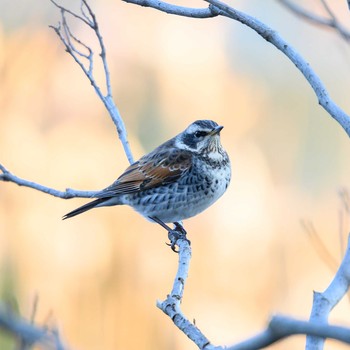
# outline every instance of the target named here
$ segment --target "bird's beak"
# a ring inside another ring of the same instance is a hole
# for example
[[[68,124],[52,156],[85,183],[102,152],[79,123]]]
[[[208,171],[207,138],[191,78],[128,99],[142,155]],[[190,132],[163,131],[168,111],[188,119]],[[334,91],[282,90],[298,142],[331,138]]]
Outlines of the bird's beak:
[[[220,133],[220,132],[223,128],[223,126],[218,126],[214,128],[209,134],[209,135],[213,136]]]

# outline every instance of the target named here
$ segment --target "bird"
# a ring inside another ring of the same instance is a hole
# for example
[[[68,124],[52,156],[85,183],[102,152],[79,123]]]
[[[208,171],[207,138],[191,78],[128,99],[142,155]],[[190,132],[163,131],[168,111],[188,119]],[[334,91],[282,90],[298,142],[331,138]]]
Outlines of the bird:
[[[105,206],[128,205],[145,217],[158,223],[169,231],[170,229],[167,223],[174,223],[176,228],[184,231],[181,222],[200,213],[209,207],[224,194],[231,180],[231,166],[229,156],[220,143],[220,133],[223,127],[211,120],[197,120],[188,126],[185,130],[156,148],[132,164],[109,186],[93,195],[96,199],[64,215],[62,219],[68,219],[91,209]]]

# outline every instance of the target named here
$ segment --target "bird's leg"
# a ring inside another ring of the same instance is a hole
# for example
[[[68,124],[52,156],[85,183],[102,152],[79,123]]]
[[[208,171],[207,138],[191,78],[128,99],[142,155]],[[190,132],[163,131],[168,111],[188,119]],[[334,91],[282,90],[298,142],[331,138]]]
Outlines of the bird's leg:
[[[186,238],[186,231],[182,225],[182,224],[178,222],[174,222],[174,229],[172,229],[161,220],[159,218],[155,217],[148,217],[152,220],[160,225],[168,231],[168,237],[170,241],[170,244],[167,243],[171,248],[174,252],[178,252],[175,247],[178,239],[183,239],[187,240],[190,245],[190,241]]]
[[[169,232],[170,231],[172,231],[172,229],[161,220],[159,218],[155,217],[148,216],[150,217],[148,218],[159,224],[160,225]]]
[[[175,251],[174,248],[176,243],[178,239],[182,239],[187,241],[189,245],[191,244],[190,240],[186,237],[187,233],[181,222],[174,222],[174,230],[173,230],[170,232],[168,232],[168,236],[171,242],[171,246],[174,251]]]
[[[184,227],[183,226],[182,222],[174,222],[175,230],[182,234],[182,235],[186,235],[187,233]]]

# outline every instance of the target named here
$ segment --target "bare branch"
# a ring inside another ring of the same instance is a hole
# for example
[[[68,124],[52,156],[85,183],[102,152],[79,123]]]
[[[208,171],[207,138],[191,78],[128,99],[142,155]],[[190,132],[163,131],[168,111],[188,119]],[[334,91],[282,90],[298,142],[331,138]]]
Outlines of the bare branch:
[[[332,272],[336,271],[339,265],[337,261],[331,254],[326,246],[321,239],[319,235],[312,222],[307,220],[303,220],[302,219],[301,224],[305,231],[308,235],[313,246],[315,250],[323,262],[329,267]]]
[[[16,315],[11,311],[7,308],[1,307],[0,310],[0,328],[14,336],[21,344],[25,344],[31,346],[35,344],[40,344],[42,349],[63,350],[68,350],[68,347],[64,346],[62,341],[58,329],[50,329],[45,326],[40,327]]]
[[[85,15],[82,11],[84,17],[80,16],[72,11],[60,5],[54,0],[50,0],[55,6],[61,10],[61,13],[65,13],[65,12],[69,14],[79,20],[80,20],[90,27],[91,27],[92,29],[93,25]],[[84,1],[82,1],[81,5],[81,9],[82,8]]]
[[[293,48],[274,30],[255,18],[235,9],[224,3],[218,0],[203,0],[211,4],[209,7],[211,14],[224,16],[240,22],[245,25],[256,31],[259,35],[272,44],[286,55],[295,65],[304,76],[311,86],[317,96],[319,103],[343,128],[350,137],[350,118],[330,97],[326,88],[320,79],[301,55]],[[148,6],[165,12],[183,16],[196,17],[185,11],[183,13],[176,5],[171,5],[162,1],[144,0],[123,0],[123,1],[144,6]]]
[[[272,318],[265,330],[253,337],[229,347],[217,346],[212,345],[201,331],[183,315],[180,305],[183,297],[184,287],[187,279],[191,254],[191,250],[187,241],[180,239],[177,243],[179,247],[179,257],[178,270],[174,282],[172,290],[165,301],[161,302],[157,302],[157,306],[166,314],[170,317],[176,326],[182,331],[197,345],[199,349],[214,350],[257,350],[268,346],[286,337],[301,334],[320,337],[331,338],[350,344],[350,329],[326,324],[317,320],[303,321],[288,317],[277,315]],[[344,267],[348,264],[350,271],[350,248],[348,248],[348,253],[342,264]]]
[[[122,0],[125,2],[134,4],[139,5],[145,7],[150,7],[161,11],[170,14],[188,17],[201,19],[210,18],[217,16],[217,13],[212,12],[210,8],[192,8],[175,5],[167,3],[163,1],[149,0]]]
[[[109,113],[115,125],[126,155],[130,163],[133,163],[133,157],[128,140],[125,126],[118,109],[113,100],[109,70],[106,55],[106,51],[102,36],[100,32],[96,17],[86,0],[81,0],[81,15],[74,12],[60,5],[54,0],[49,0],[61,11],[61,22],[56,26],[51,26],[60,39],[67,51],[73,58],[85,74]],[[98,41],[100,49],[100,55],[104,69],[106,88],[107,93],[104,95],[101,90],[94,77],[94,53],[91,47],[76,37],[72,32],[67,20],[67,15],[71,16],[82,22],[93,30]],[[94,197],[99,191],[83,191],[68,189],[61,191],[30,181],[21,178],[8,171],[4,166],[0,164],[0,181],[7,181],[12,182],[20,186],[28,187],[56,197],[66,199],[78,197],[86,198]]]
[[[275,31],[255,18],[235,9],[220,1],[216,0],[204,0],[213,6],[211,11],[215,11],[220,15],[225,16],[238,21],[246,25],[255,31],[267,41],[272,44],[286,55],[295,65],[304,76],[311,86],[317,96],[319,103],[343,128],[350,137],[350,118],[330,97],[326,88],[320,79],[301,55],[293,48]]]
[[[335,29],[345,40],[349,41],[350,37],[350,35],[348,31],[343,27],[336,17],[334,13],[331,9],[326,1],[327,0],[320,0],[324,8],[330,17],[332,23],[331,27],[332,25]]]
[[[345,295],[349,289],[350,279],[350,237],[349,235],[347,249],[342,262],[334,278],[326,290],[322,293],[314,292],[314,297],[312,310],[310,318],[310,321],[325,324],[328,322],[328,316],[331,311]],[[307,347],[314,349],[321,349],[323,345],[324,339],[316,337],[310,336],[307,339]]]
[[[308,11],[302,7],[289,0],[276,0],[296,15],[302,18],[307,20],[311,23],[322,26],[328,28],[332,28],[336,30],[346,41],[350,41],[350,34],[349,30],[342,25],[337,19],[333,12],[331,10],[328,5],[324,0],[320,0],[330,17],[331,18],[326,18],[315,14],[312,12]]]
[[[348,328],[337,326],[333,326],[325,324],[298,320],[288,317],[276,315],[270,321],[266,330],[251,338],[235,345],[225,348],[225,350],[256,350],[267,347],[284,338],[294,335],[303,334],[307,334],[315,336],[322,336],[338,340],[350,344],[350,336]]]
[[[350,198],[348,189],[344,187],[345,188],[340,188],[338,193],[340,200],[341,208],[340,206],[339,213],[339,231],[340,251],[340,256],[343,257],[345,249],[344,246],[344,234],[349,231],[350,208]]]
[[[344,209],[349,216],[350,214],[350,196],[349,191],[345,188],[341,188],[339,191],[339,196],[341,200],[342,204],[344,208]]]
[[[49,0],[61,11],[61,22],[56,26],[50,26],[58,36],[65,47],[66,51],[70,54],[89,80],[95,91],[107,109],[115,125],[126,155],[130,163],[133,163],[133,158],[127,137],[127,132],[119,111],[113,100],[109,70],[106,55],[106,51],[103,39],[99,29],[99,26],[95,15],[86,1],[87,0],[81,0],[81,15],[74,12],[60,5],[53,0]],[[94,58],[93,51],[90,46],[84,43],[75,36],[73,34],[69,26],[67,19],[67,14],[77,19],[92,29],[98,41],[100,50],[100,56],[104,70],[106,89],[107,93],[104,95],[101,89],[94,77],[93,67],[94,63]],[[73,43],[74,42],[79,45],[85,50],[89,53],[85,54],[76,47]],[[87,66],[81,59],[87,60]]]
[[[157,307],[161,309],[165,314],[169,316],[176,326],[183,332],[201,349],[219,349],[210,344],[210,342],[198,328],[183,315],[181,308],[181,302],[183,297],[184,289],[188,274],[191,256],[191,248],[189,242],[183,238],[176,241],[179,249],[178,269],[174,281],[171,293],[167,296],[166,300],[157,302]]]
[[[0,175],[0,181],[5,181],[12,182],[18,185],[18,186],[22,186],[34,189],[47,194],[64,199],[77,198],[75,197],[84,198],[90,198],[95,196],[99,191],[82,191],[70,189],[66,189],[65,191],[61,191],[48,187],[42,185],[34,182],[23,179],[13,174],[7,170],[4,166],[0,164],[0,170],[3,172]]]

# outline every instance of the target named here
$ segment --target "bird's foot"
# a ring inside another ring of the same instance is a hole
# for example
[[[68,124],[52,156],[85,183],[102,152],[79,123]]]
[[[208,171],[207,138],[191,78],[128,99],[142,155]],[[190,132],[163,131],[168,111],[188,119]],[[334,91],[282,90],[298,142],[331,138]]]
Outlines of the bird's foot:
[[[186,240],[190,245],[192,243],[187,239],[186,235],[187,233],[183,226],[178,222],[174,222],[174,229],[168,231],[168,237],[170,241],[171,242],[166,244],[169,245],[174,252],[178,253],[180,251],[176,250],[177,241],[180,239]]]

